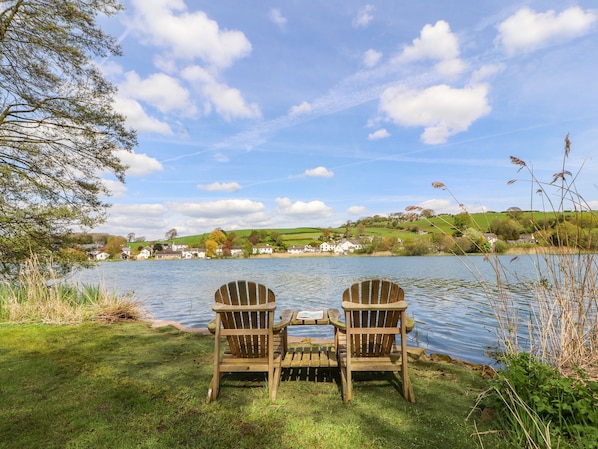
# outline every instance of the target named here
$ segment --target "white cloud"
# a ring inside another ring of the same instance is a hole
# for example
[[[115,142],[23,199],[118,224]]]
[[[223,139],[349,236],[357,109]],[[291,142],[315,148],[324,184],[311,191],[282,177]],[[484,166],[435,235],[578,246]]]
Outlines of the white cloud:
[[[587,33],[597,18],[596,12],[584,11],[578,7],[571,7],[558,14],[553,10],[542,13],[538,13],[529,8],[525,7],[498,25],[497,44],[502,47],[507,54],[512,56],[518,53],[525,53],[536,50],[550,44],[564,42]]]
[[[375,131],[375,132],[368,134],[368,139],[371,140],[377,140],[386,138],[390,137],[391,134],[384,128],[380,129]]]
[[[197,109],[194,104],[190,101],[189,91],[183,87],[177,79],[163,73],[152,74],[147,79],[141,79],[136,72],[130,71],[125,74],[125,81],[119,85],[119,92],[124,96],[130,97],[141,100],[155,107],[162,112],[177,111],[182,112],[188,116],[192,116],[197,113]]]
[[[431,199],[420,203],[417,205],[423,209],[429,209],[433,210],[435,214],[451,214],[453,215],[461,213],[466,210],[470,213],[478,213],[487,212],[489,209],[482,205],[475,205],[457,204],[445,199]]]
[[[168,54],[172,57],[190,60],[199,58],[209,65],[217,69],[231,66],[235,60],[247,56],[252,50],[251,44],[242,32],[233,30],[221,30],[217,22],[211,19],[203,11],[188,12],[186,5],[182,0],[159,1],[155,0],[131,0],[134,7],[134,15],[129,24],[132,30],[141,36],[148,43],[165,49]]]
[[[227,182],[223,183],[217,182],[211,183],[213,184],[203,185],[199,184],[197,187],[198,189],[208,191],[221,191],[232,192],[240,190],[241,188],[240,184],[236,182]]]
[[[230,199],[211,202],[183,203],[168,203],[167,205],[173,210],[187,216],[199,218],[210,218],[235,217],[248,215],[262,212],[265,208],[264,204],[246,199]]]
[[[185,219],[183,225],[176,228],[182,230],[187,235],[192,235],[207,232],[217,228],[225,229],[229,231],[241,229],[247,229],[266,228],[270,226],[269,218],[263,213],[259,212],[241,216],[204,217],[190,218]]]
[[[407,61],[415,61],[425,59],[432,59],[436,60],[451,59],[455,58],[459,56],[459,45],[456,37],[452,34],[449,24],[443,20],[438,20],[435,25],[426,24],[422,29],[420,33],[420,37],[414,39],[411,46],[404,46],[400,59]]]
[[[379,62],[381,59],[383,54],[380,52],[373,49],[369,49],[364,53],[363,58],[363,63],[366,67],[370,68],[376,66]]]
[[[458,75],[464,71],[466,67],[465,63],[459,58],[460,54],[458,38],[451,32],[449,24],[443,20],[438,20],[435,25],[428,24],[423,27],[418,38],[414,39],[411,46],[405,46],[402,53],[396,60],[400,62],[406,62],[424,60],[431,60],[438,61],[435,66],[436,69],[440,74],[448,76]]]
[[[291,107],[288,112],[290,116],[296,116],[298,115],[310,113],[312,111],[312,107],[310,103],[309,103],[305,101],[298,105],[296,105]]]
[[[163,170],[163,166],[158,160],[143,153],[135,153],[134,151],[130,152],[123,150],[119,150],[115,153],[123,163],[129,167],[127,170],[127,176],[144,176],[151,173]]]
[[[496,64],[488,64],[484,65],[475,71],[473,73],[470,80],[470,84],[474,85],[486,82],[495,75],[505,70],[505,65],[498,63]]]
[[[282,14],[279,8],[273,8],[269,10],[268,16],[271,21],[275,24],[281,28],[284,28],[287,22],[287,20]]]
[[[130,217],[134,216],[139,217],[140,221],[144,222],[148,220],[152,220],[159,219],[169,212],[163,204],[153,203],[149,203],[147,204],[118,204],[114,205],[110,208],[111,214],[111,220],[114,220],[114,216],[125,216]]]
[[[96,67],[101,71],[104,76],[108,77],[112,77],[118,75],[122,75],[123,69],[121,65],[112,60],[106,60],[101,63]]]
[[[141,133],[145,132],[166,135],[172,135],[174,134],[171,128],[168,124],[146,114],[146,113],[142,107],[136,100],[129,98],[125,98],[117,95],[114,100],[114,109],[125,116],[127,120],[127,124]]]
[[[102,182],[109,191],[111,197],[116,198],[120,198],[124,197],[127,191],[127,188],[125,184],[119,181],[110,179],[101,179]]]
[[[306,170],[304,174],[307,176],[314,177],[331,177],[335,174],[331,171],[322,166],[320,166],[315,168]]]
[[[359,10],[358,14],[357,14],[352,23],[354,28],[363,28],[368,26],[373,19],[373,15],[372,14],[375,9],[374,5],[368,4]]]
[[[347,211],[350,215],[357,216],[364,216],[368,214],[368,209],[364,206],[350,206]]]
[[[447,213],[454,214],[459,213],[464,211],[458,207],[460,206],[455,204],[449,200],[443,199],[430,199],[432,200],[427,200],[418,204],[417,206],[423,209],[431,209],[437,214]]]
[[[167,218],[169,214],[168,209],[161,204],[115,204],[108,209],[108,219],[105,224],[95,229],[94,232],[107,232],[114,235],[119,235],[126,236],[128,233],[133,232],[140,236],[145,234],[147,238],[151,239],[156,236],[156,229],[164,229],[164,232],[173,227],[168,224]]]
[[[276,210],[278,214],[292,217],[298,219],[315,219],[329,217],[332,215],[332,209],[323,202],[318,200],[308,202],[298,201],[293,204],[289,198],[276,198],[276,202],[277,206]]]
[[[416,126],[426,127],[421,137],[423,142],[429,144],[438,144],[446,142],[448,137],[467,130],[474,121],[488,114],[491,109],[487,102],[488,88],[485,84],[458,89],[445,85],[440,85],[421,90],[410,89],[404,86],[399,86],[386,89],[381,96],[379,109],[398,125],[412,127]]]
[[[240,91],[217,81],[209,72],[200,66],[195,65],[185,68],[182,72],[182,76],[188,81],[194,85],[205,98],[225,120],[229,121],[235,118],[258,118],[262,115],[259,106],[254,103],[246,103]]]
[[[464,72],[466,68],[466,64],[459,58],[455,58],[453,59],[449,59],[438,62],[435,66],[436,71],[440,74],[446,76],[451,77],[459,75]]]
[[[216,161],[220,163],[226,163],[230,161],[230,158],[226,155],[222,153],[218,152],[219,153],[215,153],[214,156],[213,156]]]

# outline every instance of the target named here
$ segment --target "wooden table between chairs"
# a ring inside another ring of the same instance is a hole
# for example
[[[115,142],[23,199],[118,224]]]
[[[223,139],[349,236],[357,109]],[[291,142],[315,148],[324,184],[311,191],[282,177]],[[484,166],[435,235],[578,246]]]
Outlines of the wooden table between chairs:
[[[333,342],[312,343],[308,336],[301,342],[289,344],[287,350],[286,354],[281,364],[282,368],[337,368],[338,366],[336,349]],[[309,311],[295,310],[290,323],[291,326],[306,325],[331,325],[330,318],[326,310],[313,310]]]

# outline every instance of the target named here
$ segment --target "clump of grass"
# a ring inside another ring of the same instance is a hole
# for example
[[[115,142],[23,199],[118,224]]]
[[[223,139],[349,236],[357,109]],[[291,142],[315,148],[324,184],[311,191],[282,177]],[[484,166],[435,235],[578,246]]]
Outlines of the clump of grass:
[[[65,282],[51,269],[41,269],[40,262],[33,256],[24,263],[19,277],[16,282],[6,282],[0,285],[0,321],[17,323],[32,322],[48,324],[78,324],[85,321],[96,320],[116,321],[123,319],[135,319],[143,315],[140,304],[129,295],[120,296],[113,292],[109,292],[99,286],[85,285],[72,285]]]

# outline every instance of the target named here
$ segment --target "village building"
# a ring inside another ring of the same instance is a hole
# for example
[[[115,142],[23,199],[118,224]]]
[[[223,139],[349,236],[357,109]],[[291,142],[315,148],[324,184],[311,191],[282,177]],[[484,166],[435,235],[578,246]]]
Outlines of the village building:
[[[110,256],[107,252],[103,251],[100,251],[95,254],[95,260],[100,261],[104,261],[110,258]]]
[[[140,250],[139,254],[136,256],[137,260],[146,260],[150,258],[152,254],[152,249],[149,247],[145,247],[141,250]]]
[[[161,260],[170,259],[182,259],[182,251],[175,251],[171,249],[165,249],[167,250],[157,251],[154,254],[155,259]]]

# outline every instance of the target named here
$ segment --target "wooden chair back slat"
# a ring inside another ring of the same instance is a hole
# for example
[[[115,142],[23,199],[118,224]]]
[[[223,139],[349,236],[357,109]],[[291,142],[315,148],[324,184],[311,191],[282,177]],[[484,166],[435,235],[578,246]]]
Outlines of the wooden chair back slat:
[[[372,329],[381,328],[397,328],[400,317],[400,311],[373,311],[354,311],[349,314],[352,343],[352,355],[356,357],[378,357],[390,353],[395,345],[395,335],[390,335],[386,333],[360,333],[359,328],[366,328]],[[343,292],[343,301],[364,304],[386,304],[404,300],[404,291],[396,284],[387,280],[373,279],[354,284]]]
[[[227,341],[231,353],[239,357],[256,358],[268,356],[268,335],[256,335],[251,333],[251,329],[267,329],[273,321],[273,313],[267,312],[227,312],[222,314],[222,326],[226,329],[244,329],[248,331],[243,335],[227,335]],[[215,294],[215,301],[229,305],[246,305],[267,304],[275,301],[275,294],[264,285],[246,281],[233,281],[220,287]]]

